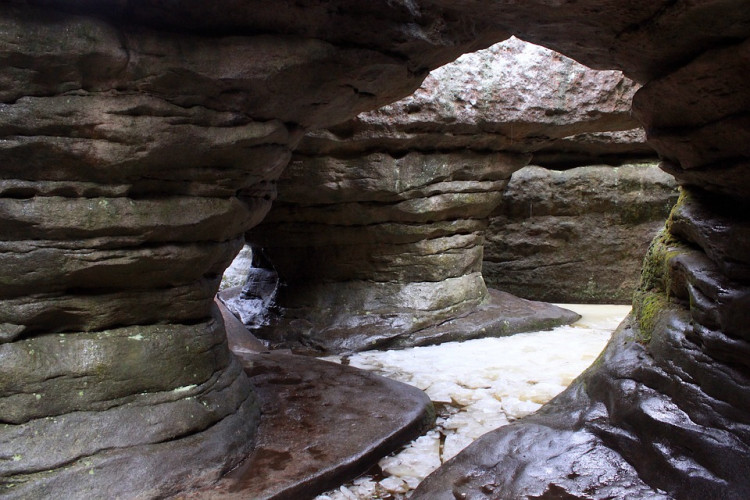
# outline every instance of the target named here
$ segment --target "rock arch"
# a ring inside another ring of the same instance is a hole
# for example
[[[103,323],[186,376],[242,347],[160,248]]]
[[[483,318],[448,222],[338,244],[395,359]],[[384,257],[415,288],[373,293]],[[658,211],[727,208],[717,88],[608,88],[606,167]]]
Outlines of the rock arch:
[[[748,133],[748,42],[750,13],[742,0],[684,1],[541,0],[524,2],[310,2],[243,0],[208,2],[13,0],[0,6],[1,195],[2,233],[0,308],[0,439],[3,443],[0,482],[11,497],[39,496],[56,490],[91,498],[106,483],[112,496],[158,496],[209,481],[237,461],[252,442],[254,405],[252,392],[226,348],[221,324],[209,305],[221,272],[237,249],[239,235],[262,218],[273,196],[273,181],[306,128],[329,125],[411,93],[429,69],[512,34],[552,48],[596,68],[618,68],[645,85],[636,97],[636,112],[669,171],[687,188],[662,238],[655,241],[646,263],[634,321],[613,341],[608,356],[560,401],[578,399],[566,416],[590,404],[589,420],[578,419],[562,434],[543,422],[530,423],[560,438],[583,427],[618,474],[588,485],[596,492],[632,481],[634,491],[663,491],[683,498],[748,497],[748,293]],[[510,486],[498,475],[484,470],[485,484],[462,481],[460,468],[478,458],[468,457],[426,484],[425,490],[480,497]],[[548,495],[578,494],[574,484],[537,477]],[[148,433],[131,431],[148,412]]]

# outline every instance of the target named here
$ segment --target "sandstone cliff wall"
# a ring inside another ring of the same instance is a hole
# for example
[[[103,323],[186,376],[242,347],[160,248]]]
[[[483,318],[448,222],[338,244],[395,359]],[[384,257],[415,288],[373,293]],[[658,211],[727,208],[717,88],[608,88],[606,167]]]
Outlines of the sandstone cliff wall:
[[[528,299],[562,303],[630,303],[639,279],[642,262],[651,241],[661,229],[678,195],[674,180],[654,163],[615,166],[585,166],[563,171],[550,170],[534,165],[515,172],[503,194],[503,201],[491,216],[484,247],[483,275],[488,285]]]

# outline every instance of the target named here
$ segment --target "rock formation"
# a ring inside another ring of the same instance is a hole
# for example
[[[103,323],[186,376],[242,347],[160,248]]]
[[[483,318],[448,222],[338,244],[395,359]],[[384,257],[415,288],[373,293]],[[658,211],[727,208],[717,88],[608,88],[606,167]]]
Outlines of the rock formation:
[[[205,11],[209,4],[185,2],[167,12],[158,3],[29,1],[4,2],[0,8],[0,208],[2,231],[0,262],[0,488],[9,498],[38,498],[62,495],[69,498],[158,497],[213,481],[248,455],[258,421],[258,404],[245,374],[227,347],[223,324],[212,303],[221,275],[241,246],[243,233],[264,217],[275,194],[275,181],[306,128],[330,125],[408,94],[417,86],[428,69],[475,47],[474,33],[458,26],[432,30],[432,38],[410,23],[411,15],[400,6],[377,5],[386,16],[369,43],[356,46],[307,32],[308,24],[272,28],[274,20],[257,16],[258,6],[235,2],[223,13]],[[401,31],[401,50],[394,46],[393,31]],[[365,20],[367,9],[346,15]]]
[[[530,166],[516,172],[503,194],[503,201],[491,216],[484,249],[483,275],[488,285],[528,299],[562,303],[630,303],[639,278],[642,261],[650,242],[662,227],[677,197],[674,179],[651,162],[619,166],[583,166],[564,171],[550,170],[536,166]]]
[[[1,485],[9,498],[45,497],[64,492],[70,497],[161,496],[204,483],[234,464],[252,444],[254,398],[224,342],[223,327],[210,309],[220,274],[239,248],[240,235],[263,216],[273,192],[272,183],[305,129],[329,126],[409,94],[431,68],[512,35],[550,47],[595,68],[618,69],[645,85],[635,97],[636,116],[686,195],[647,257],[632,322],[613,339],[606,356],[538,418],[489,435],[427,480],[413,498],[611,497],[746,498],[750,495],[748,414],[748,325],[750,153],[750,93],[747,88],[750,11],[743,0],[697,2],[638,0],[451,2],[446,0],[349,2],[259,1],[11,0],[0,5],[0,100],[2,104],[2,302],[0,359]],[[570,470],[569,457],[588,457]]]
[[[339,352],[379,347],[416,345],[546,328],[576,319],[549,306],[521,301],[506,294],[488,293],[481,272],[484,235],[489,215],[497,206],[511,173],[529,163],[529,152],[572,135],[598,131],[616,132],[630,129],[636,124],[630,115],[630,101],[637,86],[617,71],[594,71],[552,51],[513,38],[481,51],[467,55],[432,72],[412,96],[334,127],[309,133],[302,141],[278,183],[279,197],[265,221],[247,233],[246,240],[265,254],[280,277],[273,318],[255,332],[277,345],[305,346]],[[250,305],[255,308],[257,292],[253,291]]]
[[[622,325],[599,360],[568,389],[535,416],[484,436],[420,486],[413,499],[484,498],[745,498],[750,494],[749,465],[748,345],[750,237],[748,231],[748,131],[749,93],[739,80],[750,70],[747,39],[750,32],[750,14],[739,1],[696,5],[678,2],[657,6],[649,18],[618,33],[618,47],[608,58],[622,62],[626,73],[648,83],[635,95],[634,109],[663,160],[662,168],[675,175],[684,191],[663,232],[650,246],[635,297],[633,318]],[[532,40],[539,36],[568,54],[578,52],[561,33],[549,33],[543,21],[540,32],[531,27]],[[620,11],[611,3],[605,11],[614,21],[604,33],[614,33]],[[581,10],[579,3],[567,5],[565,17]],[[592,50],[593,61],[607,57]]]

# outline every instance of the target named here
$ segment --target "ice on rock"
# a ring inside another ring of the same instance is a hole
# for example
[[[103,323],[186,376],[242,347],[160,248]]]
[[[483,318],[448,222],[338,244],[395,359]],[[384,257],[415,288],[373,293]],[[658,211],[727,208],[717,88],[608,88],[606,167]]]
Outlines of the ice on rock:
[[[396,476],[389,476],[378,483],[382,488],[391,493],[405,493],[410,490],[409,485],[402,479]]]
[[[441,465],[440,454],[440,434],[436,431],[430,431],[425,435],[418,438],[411,445],[398,455],[386,457],[379,462],[379,466],[384,473],[404,479],[411,478],[418,478],[417,483]]]
[[[504,413],[505,413],[509,421],[512,421],[521,418],[537,411],[543,404],[531,401],[525,401],[515,397],[508,397],[503,399],[502,405]]]
[[[355,354],[349,358],[350,365],[413,385],[425,391],[436,405],[438,416],[435,429],[411,443],[400,452],[381,460],[379,464],[386,478],[376,482],[371,478],[360,478],[346,485],[344,489],[330,491],[315,500],[351,500],[353,495],[358,500],[367,500],[383,497],[404,500],[423,478],[483,434],[534,412],[559,393],[595,360],[604,347],[612,332],[629,312],[629,306],[562,305],[581,314],[583,318],[574,324],[547,331],[414,348],[395,351],[372,351]]]
[[[536,384],[528,385],[522,389],[519,395],[519,399],[523,401],[529,401],[542,405],[564,390],[566,386],[556,383],[542,382]]]
[[[453,401],[452,394],[456,392],[457,386],[455,383],[441,380],[439,380],[427,386],[424,390],[429,397],[434,403],[452,403]]]
[[[451,434],[446,437],[443,448],[442,460],[446,461],[452,458],[475,440],[475,438],[462,434]]]

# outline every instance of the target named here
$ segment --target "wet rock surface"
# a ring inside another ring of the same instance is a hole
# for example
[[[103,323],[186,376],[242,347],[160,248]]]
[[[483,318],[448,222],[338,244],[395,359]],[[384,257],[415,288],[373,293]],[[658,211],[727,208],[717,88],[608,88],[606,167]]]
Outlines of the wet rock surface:
[[[552,304],[522,299],[501,291],[489,289],[487,299],[468,312],[454,316],[450,319],[406,334],[400,331],[382,331],[382,325],[372,325],[378,318],[372,319],[360,328],[354,328],[353,320],[349,319],[352,332],[343,339],[334,332],[328,338],[325,331],[314,338],[307,331],[299,333],[299,320],[287,321],[271,319],[274,328],[252,327],[250,331],[265,334],[262,340],[272,348],[289,348],[299,352],[309,352],[323,351],[345,353],[373,349],[401,348],[477,338],[506,336],[522,332],[548,329],[576,321],[580,316],[572,311]],[[244,320],[259,321],[268,316],[267,312],[258,315],[257,304],[251,300],[241,299],[242,289],[236,288],[220,292],[218,296],[228,311],[236,317]],[[403,315],[407,317],[409,313],[405,311]]]
[[[643,257],[652,239],[661,229],[678,195],[674,179],[659,169],[655,163],[617,166],[590,166],[561,171],[549,170],[536,166],[527,167],[515,173],[503,195],[503,201],[491,216],[484,248],[483,276],[488,285],[529,299],[563,303],[630,303],[639,278]]]
[[[265,216],[275,195],[275,182],[306,127],[330,125],[410,93],[430,67],[474,46],[473,33],[441,31],[442,39],[423,40],[417,32],[401,37],[405,51],[382,50],[363,40],[357,47],[288,31],[253,29],[247,18],[243,30],[217,25],[207,31],[190,22],[206,5],[181,3],[180,26],[153,1],[132,9],[124,3],[10,1],[0,5],[0,211],[2,230],[0,245],[0,419],[0,487],[9,498],[66,497],[159,497],[212,482],[238,463],[253,447],[259,407],[246,376],[228,349],[221,317],[212,304],[222,273],[242,246],[242,234]]]
[[[687,324],[679,311],[661,324],[660,337],[646,347],[637,341],[640,334],[631,319],[622,325],[599,360],[563,393],[533,416],[483,436],[435,475],[421,484],[412,498],[496,498],[745,498],[748,486],[740,472],[746,465],[748,454],[742,431],[724,418],[705,418],[716,409],[721,413],[734,411],[712,391],[703,392],[698,386],[680,383],[682,377],[710,369],[698,350],[673,361],[659,361],[651,352],[669,350],[673,355],[685,339],[681,330]],[[710,436],[710,449],[704,454],[691,453],[686,450],[705,447],[704,436]],[[675,434],[684,447],[671,447],[664,438]],[[689,386],[689,401],[684,392]]]
[[[241,323],[235,319],[230,328],[238,328],[230,335],[233,350],[239,355],[243,366],[258,395],[262,414],[256,446],[243,463],[210,488],[187,494],[179,498],[210,499],[300,499],[310,498],[367,470],[381,458],[420,435],[434,423],[434,409],[427,395],[414,387],[347,366],[281,352],[253,352],[247,331],[240,333]]]
[[[562,391],[596,359],[619,324],[629,311],[629,306],[575,304],[567,306],[582,315],[582,319],[570,325],[555,328],[550,331],[530,332],[502,338],[487,338],[429,346],[385,351],[368,351],[343,357],[352,366],[367,370],[414,385],[425,391],[435,404],[438,415],[435,428],[400,451],[379,461],[383,474],[365,475],[319,496],[316,500],[367,500],[391,497],[395,500],[407,499],[424,478],[483,434],[533,413]]]
[[[262,249],[281,280],[269,318],[245,314],[247,320],[264,322],[255,333],[275,344],[336,352],[413,345],[523,331],[523,324],[535,329],[559,325],[565,316],[539,303],[535,321],[528,321],[529,312],[518,313],[518,300],[503,294],[489,295],[481,274],[484,237],[489,215],[497,206],[511,174],[529,162],[529,152],[568,136],[585,132],[630,130],[636,125],[629,113],[629,103],[638,86],[616,71],[595,72],[566,57],[514,38],[462,58],[431,73],[414,95],[331,128],[310,132],[302,140],[289,166],[279,180],[279,197],[266,220],[245,235],[254,248]],[[231,298],[236,312],[246,309]],[[509,315],[492,318],[490,311]]]
[[[726,271],[747,266],[748,246],[727,236],[746,227],[748,181],[746,57],[750,15],[744,0],[714,2],[589,0],[573,2],[370,2],[351,5],[340,2],[305,3],[233,0],[219,4],[186,0],[177,3],[116,1],[13,0],[2,5],[0,97],[3,106],[2,147],[3,225],[10,228],[2,243],[2,397],[34,399],[19,406],[18,420],[34,413],[35,400],[57,394],[49,408],[76,406],[81,442],[98,440],[91,426],[102,418],[179,389],[190,361],[175,373],[161,372],[158,380],[137,380],[149,389],[175,377],[167,391],[120,393],[119,376],[156,363],[136,345],[99,365],[96,354],[119,344],[124,327],[193,329],[198,333],[174,334],[161,347],[167,358],[186,346],[175,338],[216,338],[209,310],[220,274],[239,248],[239,235],[263,217],[273,195],[273,181],[306,127],[325,127],[409,94],[428,70],[464,52],[503,39],[510,33],[544,44],[595,67],[618,68],[645,85],[635,98],[636,114],[669,170],[686,189],[698,219],[675,221],[650,249],[634,304],[642,350],[626,349],[616,390],[592,399],[620,407],[601,420],[612,450],[624,457],[649,487],[686,498],[747,497],[747,380],[745,308],[747,278]],[[210,480],[237,461],[252,444],[252,420],[235,413],[219,421],[216,414],[186,432],[135,446],[133,432],[114,448],[88,455],[66,443],[51,470],[41,452],[7,455],[1,464],[2,486],[18,497],[44,496],[54,490],[81,496],[159,496]],[[82,233],[58,223],[69,207],[100,198],[126,198],[150,212],[154,201],[183,196],[222,198],[213,212],[231,232],[209,230],[194,238],[189,224],[146,221],[135,229],[102,208]],[[54,351],[27,349],[29,342],[45,343],[60,332],[66,342],[82,332],[80,357],[65,359],[50,379],[22,381],[32,364],[56,363]],[[105,392],[87,396],[79,407],[67,384],[81,372]],[[30,425],[42,425],[63,416],[53,413],[21,423],[3,421],[0,440],[12,440]],[[233,378],[227,348],[218,346],[213,375]],[[46,452],[54,440],[31,431],[17,443]],[[248,414],[254,404],[248,388],[230,390]],[[704,218],[726,224],[707,241]],[[606,485],[593,484],[587,496],[607,497]],[[626,390],[644,380],[644,400]],[[42,224],[26,218],[46,206]],[[609,359],[594,370],[615,370],[617,365]],[[565,474],[538,482],[560,485]],[[165,420],[182,418],[175,405]],[[706,297],[717,297],[722,307],[716,309]],[[598,476],[620,469],[617,461]],[[95,407],[101,400],[110,402],[106,411]],[[86,105],[67,107],[81,96]],[[37,264],[51,276],[36,275]],[[69,266],[73,279],[58,271]],[[63,198],[58,210],[48,204]],[[565,411],[574,416],[582,404]]]

